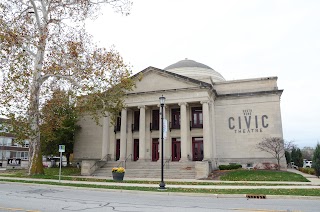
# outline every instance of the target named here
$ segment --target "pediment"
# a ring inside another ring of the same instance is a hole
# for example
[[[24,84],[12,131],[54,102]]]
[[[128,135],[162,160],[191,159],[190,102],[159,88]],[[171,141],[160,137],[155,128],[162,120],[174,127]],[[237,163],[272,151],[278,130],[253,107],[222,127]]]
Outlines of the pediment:
[[[202,82],[192,79],[166,71],[160,69],[152,68],[154,67],[149,67],[149,68],[139,73],[134,76],[134,79],[136,83],[136,87],[131,91],[127,93],[153,92],[167,90],[183,89],[200,87],[204,85],[203,82]]]

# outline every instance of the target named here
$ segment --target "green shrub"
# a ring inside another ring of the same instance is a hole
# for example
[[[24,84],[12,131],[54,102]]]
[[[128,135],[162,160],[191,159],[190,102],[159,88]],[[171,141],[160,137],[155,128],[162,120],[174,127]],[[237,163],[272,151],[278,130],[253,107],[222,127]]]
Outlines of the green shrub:
[[[304,173],[311,174],[311,175],[315,175],[315,169],[313,168],[301,168],[300,166],[299,171],[300,171]]]
[[[219,165],[219,169],[222,170],[230,170],[242,168],[242,165],[238,164],[232,164],[228,165]]]

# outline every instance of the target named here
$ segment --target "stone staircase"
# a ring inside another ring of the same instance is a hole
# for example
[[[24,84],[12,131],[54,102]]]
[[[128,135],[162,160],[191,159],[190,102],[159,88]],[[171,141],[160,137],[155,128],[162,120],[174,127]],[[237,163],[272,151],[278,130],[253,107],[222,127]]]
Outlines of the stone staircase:
[[[150,178],[161,179],[161,161],[155,162],[150,161],[146,162],[132,161],[126,161],[126,169],[125,178]],[[190,161],[188,162],[171,162],[165,163],[164,168],[164,179],[195,179],[196,174],[195,169],[195,162]],[[120,162],[118,161],[109,161],[103,166],[92,174],[94,176],[112,178],[112,168],[118,166]],[[120,165],[123,166],[125,165]]]

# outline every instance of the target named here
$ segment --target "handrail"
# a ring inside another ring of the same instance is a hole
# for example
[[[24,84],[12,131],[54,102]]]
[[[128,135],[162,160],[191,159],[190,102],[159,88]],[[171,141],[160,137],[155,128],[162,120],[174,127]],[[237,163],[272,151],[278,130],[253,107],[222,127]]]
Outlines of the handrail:
[[[106,162],[105,163],[107,163],[109,161],[110,157],[111,154],[107,154],[101,159],[96,161],[90,168],[90,170],[94,167],[100,162],[105,160],[106,158]],[[106,164],[102,164],[104,165]]]
[[[167,169],[169,169],[169,162],[170,162],[172,158],[172,154],[165,162],[163,165],[163,168],[167,163]]]
[[[126,160],[120,161],[120,162],[117,167],[120,167],[121,163],[123,167],[123,161],[124,163],[124,168],[126,168],[126,162],[129,158],[130,156],[132,161],[132,154],[131,154],[129,155],[124,159]]]

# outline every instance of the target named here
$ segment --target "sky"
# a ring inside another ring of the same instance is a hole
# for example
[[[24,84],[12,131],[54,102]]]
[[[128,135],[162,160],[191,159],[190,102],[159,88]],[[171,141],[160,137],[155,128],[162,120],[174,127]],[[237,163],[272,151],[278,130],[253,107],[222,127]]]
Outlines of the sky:
[[[162,69],[178,61],[188,58],[207,65],[222,74],[226,80],[254,78],[274,76],[278,76],[278,89],[284,89],[281,99],[281,108],[284,139],[288,141],[294,141],[301,149],[305,146],[315,147],[320,140],[320,100],[319,96],[320,60],[320,1],[316,0],[299,1],[294,0],[174,0],[133,0],[130,16],[123,16],[109,8],[104,8],[101,15],[96,20],[87,22],[87,28],[99,46],[113,47],[120,52],[126,62],[132,66],[133,74],[151,66]]]

